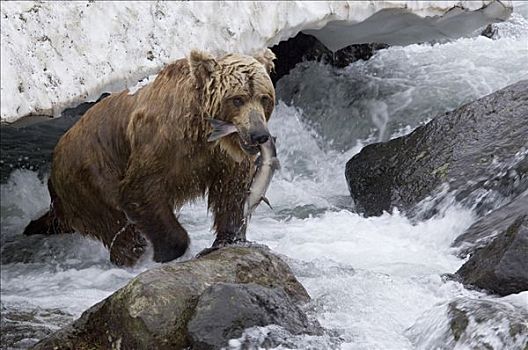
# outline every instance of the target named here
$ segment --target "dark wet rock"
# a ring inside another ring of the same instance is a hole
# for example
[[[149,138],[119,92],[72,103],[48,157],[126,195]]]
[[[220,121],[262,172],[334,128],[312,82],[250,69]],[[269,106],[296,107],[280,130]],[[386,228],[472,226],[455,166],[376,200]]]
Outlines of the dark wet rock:
[[[333,52],[327,48],[317,39],[313,36],[300,32],[294,37],[275,45],[271,49],[277,57],[275,64],[275,70],[272,72],[271,77],[274,84],[285,75],[299,63],[305,61],[320,61],[341,68],[345,67],[354,62],[360,60],[368,60],[378,50],[389,47],[385,44],[375,44],[377,43],[351,45],[337,51]]]
[[[17,263],[22,263],[26,264],[31,263],[44,263],[50,260],[55,256],[59,256],[64,249],[64,247],[59,244],[55,244],[49,240],[43,240],[42,237],[36,236],[24,236],[20,237],[14,237],[4,242],[0,248],[0,263],[3,265]]]
[[[282,77],[288,74],[290,70],[294,68],[299,63],[304,61],[315,60],[325,54],[329,50],[313,36],[300,33],[294,37],[280,43],[272,47],[271,49],[275,54],[277,58],[274,70],[271,75],[272,80],[274,84]]]
[[[107,349],[111,348],[134,349],[177,349],[195,346],[193,339],[204,343],[204,332],[197,326],[201,321],[205,328],[204,314],[217,315],[223,306],[212,303],[207,304],[212,295],[228,297],[230,292],[235,297],[245,297],[244,302],[251,301],[252,305],[237,305],[240,315],[247,314],[252,307],[262,315],[262,308],[269,310],[280,310],[283,317],[286,310],[295,311],[290,316],[300,315],[300,311],[293,304],[299,305],[308,301],[309,297],[305,289],[295,278],[286,263],[265,249],[238,247],[227,247],[212,252],[200,258],[184,262],[172,262],[140,274],[123,288],[88,310],[74,323],[37,344],[34,349]],[[238,318],[234,315],[228,314],[219,327],[227,329],[245,328],[244,324],[228,325],[229,317],[233,322],[245,321],[244,317]],[[287,326],[299,332],[306,323],[304,315],[298,320],[289,319]],[[242,288],[228,287],[234,284],[245,285],[250,283],[253,287]],[[216,344],[222,340],[207,338],[205,342]],[[277,313],[274,318],[270,316],[269,320],[281,320]],[[219,283],[228,284],[218,288],[211,287]],[[307,327],[306,331],[311,332],[318,327]],[[211,329],[211,334],[219,334],[218,330]],[[262,305],[263,300],[271,304]],[[280,300],[282,296],[288,300]]]
[[[199,350],[206,349],[217,349],[227,346],[229,340],[240,337],[246,328],[257,326],[266,326],[272,324],[279,324],[291,334],[321,334],[323,330],[314,325],[296,303],[292,301],[282,289],[277,288],[273,289],[254,284],[240,284],[220,283],[210,287],[201,295],[196,307],[192,318],[188,324],[187,329],[193,345],[193,349]]]
[[[10,174],[16,169],[28,169],[38,172],[41,177],[49,171],[53,150],[61,136],[78,121],[83,114],[96,103],[109,95],[104,93],[96,102],[85,102],[74,108],[66,109],[59,118],[37,117],[34,116],[21,119],[11,124],[0,125],[0,147],[1,151],[0,166],[0,183],[6,183]]]
[[[453,339],[448,342],[444,340],[445,344],[448,348],[460,347],[472,349],[523,349],[528,335],[528,324],[525,323],[528,316],[528,312],[523,308],[517,308],[509,303],[491,300],[467,299],[461,298],[451,302],[448,306],[449,330]],[[492,337],[485,335],[493,329]]]
[[[469,259],[455,274],[461,278],[463,283],[477,287],[499,295],[505,295],[517,293],[528,290],[528,215],[521,215],[503,232],[502,232],[490,243],[474,252]]]
[[[407,211],[431,194],[443,183],[447,183],[450,189],[457,193],[457,199],[473,206],[478,200],[488,204],[479,208],[482,215],[494,207],[497,196],[504,198],[514,197],[528,188],[528,168],[527,164],[528,126],[525,119],[528,114],[528,81],[524,80],[435,118],[427,124],[418,128],[411,134],[388,141],[369,145],[347,162],[345,173],[350,192],[358,208],[367,215],[379,215],[395,206]],[[491,193],[487,202],[478,192],[483,190]]]
[[[482,32],[480,35],[487,37],[491,39],[492,39],[496,38],[498,31],[498,29],[492,24],[490,24],[486,26],[486,27]]]
[[[524,216],[528,216],[528,191],[526,191],[518,196],[509,203],[491,212],[487,215],[479,219],[454,241],[453,246],[460,248],[458,255],[463,258],[480,248],[484,247],[500,234],[504,233],[514,222]]]
[[[61,118],[56,120],[43,121],[35,124],[19,128],[11,126],[0,126],[0,145],[2,153],[0,161],[0,179],[2,183],[7,182],[9,176],[14,169],[28,169],[38,172],[41,177],[49,171],[53,150],[60,137],[76,122],[76,119],[70,118]]]

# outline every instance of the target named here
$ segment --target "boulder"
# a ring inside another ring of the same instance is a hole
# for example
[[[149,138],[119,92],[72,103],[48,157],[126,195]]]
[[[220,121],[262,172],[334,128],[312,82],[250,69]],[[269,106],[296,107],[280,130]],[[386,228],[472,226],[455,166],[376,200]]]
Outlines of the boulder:
[[[528,290],[528,215],[521,215],[503,232],[502,232],[490,243],[486,246],[475,251],[468,260],[456,273],[463,283],[483,289],[499,295],[505,295],[522,292]]]
[[[295,333],[320,333],[320,328],[315,321],[310,321],[298,306],[310,300],[307,292],[295,278],[286,263],[266,249],[242,247],[227,247],[212,252],[202,257],[184,262],[172,262],[142,273],[121,289],[83,313],[80,318],[67,327],[36,344],[35,349],[108,349],[112,348],[133,349],[215,349],[226,345],[230,337],[240,337],[244,329],[253,326],[264,326],[266,322],[275,323]]]
[[[347,162],[345,173],[350,192],[359,210],[368,216],[379,215],[395,206],[403,210],[408,210],[431,194],[443,183],[447,183],[450,189],[457,192],[457,199],[462,200],[468,198],[474,201],[477,196],[470,195],[480,188],[498,196],[509,197],[517,195],[528,188],[527,146],[528,124],[525,119],[528,114],[528,80],[524,80],[454,110],[438,116],[426,125],[419,127],[410,134],[387,142],[368,145]],[[483,206],[480,213],[488,212],[491,208]],[[489,201],[492,208],[495,201]]]
[[[275,69],[271,74],[271,78],[274,84],[285,75],[299,63],[305,61],[320,61],[334,66],[339,68],[343,68],[356,61],[361,60],[368,60],[377,51],[388,47],[390,45],[384,44],[371,43],[365,44],[353,44],[340,49],[334,52],[327,48],[316,38],[312,35],[305,34],[301,32],[286,41],[282,41],[270,48],[276,54]]]

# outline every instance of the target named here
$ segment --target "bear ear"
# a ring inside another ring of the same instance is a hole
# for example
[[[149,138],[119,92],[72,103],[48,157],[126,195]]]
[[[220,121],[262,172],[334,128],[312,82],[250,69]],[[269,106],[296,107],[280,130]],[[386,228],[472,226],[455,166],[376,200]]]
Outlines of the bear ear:
[[[218,64],[214,57],[207,53],[200,51],[196,50],[192,50],[188,59],[190,67],[191,73],[195,78],[198,84],[202,86],[209,80],[213,72],[218,68]]]
[[[274,68],[274,66],[275,66],[273,62],[276,58],[275,54],[268,48],[267,48],[254,55],[254,58],[262,64],[263,64],[266,69],[266,71],[267,71],[269,75]]]

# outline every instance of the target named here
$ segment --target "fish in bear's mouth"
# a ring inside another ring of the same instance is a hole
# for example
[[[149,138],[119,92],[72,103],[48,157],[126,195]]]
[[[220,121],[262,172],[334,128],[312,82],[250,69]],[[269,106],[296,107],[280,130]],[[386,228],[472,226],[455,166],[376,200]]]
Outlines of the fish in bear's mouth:
[[[240,136],[239,137],[239,143],[241,147],[244,151],[245,152],[250,155],[255,155],[259,153],[260,152],[260,148],[258,144],[257,145],[251,144],[246,143],[244,139]]]
[[[260,151],[260,145],[257,143],[251,143],[246,140],[246,138],[242,137],[240,132],[234,124],[224,121],[212,118],[208,118],[208,120],[212,126],[213,130],[209,136],[207,141],[211,142],[215,141],[223,137],[234,133],[238,133],[238,139],[241,149],[245,152],[250,155],[257,155]]]
[[[239,136],[239,141],[241,146],[244,151],[250,154],[255,154],[260,152],[260,155],[256,162],[257,164],[257,169],[253,176],[252,182],[244,206],[244,218],[248,219],[262,200],[271,207],[271,206],[265,195],[275,171],[280,168],[280,163],[277,157],[275,145],[275,138],[268,134],[267,130],[255,138],[259,142],[256,144],[247,144],[242,137]],[[212,142],[238,131],[235,125],[231,123],[214,119],[209,119],[213,129],[207,141]]]

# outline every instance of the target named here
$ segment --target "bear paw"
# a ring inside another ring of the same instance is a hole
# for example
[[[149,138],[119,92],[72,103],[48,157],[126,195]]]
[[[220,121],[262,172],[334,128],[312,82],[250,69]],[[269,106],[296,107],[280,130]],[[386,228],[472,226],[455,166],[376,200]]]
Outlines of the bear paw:
[[[133,225],[129,225],[117,236],[111,245],[110,250],[110,260],[115,264],[119,266],[133,266],[145,252],[147,245],[147,241],[137,229]]]

